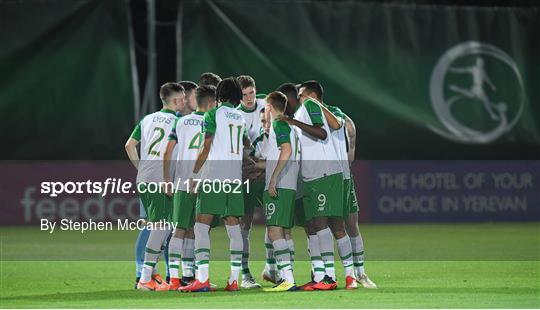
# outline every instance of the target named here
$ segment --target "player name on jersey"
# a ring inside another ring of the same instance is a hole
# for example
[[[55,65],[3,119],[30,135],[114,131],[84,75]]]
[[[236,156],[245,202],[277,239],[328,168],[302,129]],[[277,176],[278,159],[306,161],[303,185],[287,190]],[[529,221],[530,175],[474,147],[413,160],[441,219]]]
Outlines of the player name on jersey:
[[[175,112],[167,109],[162,109],[160,111],[150,114],[143,118],[134,131],[131,137],[141,142],[140,160],[137,176],[137,182],[159,182],[163,181],[163,157],[167,144],[167,136],[171,131],[177,119]]]
[[[243,180],[242,179],[243,138],[246,133],[246,127],[244,119],[241,113],[230,103],[224,102],[219,106],[205,113],[203,131],[214,135],[207,161],[203,167],[201,175],[202,179],[228,181],[230,182]]]
[[[204,124],[203,112],[194,112],[179,119],[173,129],[169,138],[169,140],[175,140],[177,144],[176,171],[174,175],[175,184],[179,185],[178,189],[184,191],[188,191],[187,184],[183,181],[189,179],[192,175],[193,168],[204,139],[202,132],[203,122]]]

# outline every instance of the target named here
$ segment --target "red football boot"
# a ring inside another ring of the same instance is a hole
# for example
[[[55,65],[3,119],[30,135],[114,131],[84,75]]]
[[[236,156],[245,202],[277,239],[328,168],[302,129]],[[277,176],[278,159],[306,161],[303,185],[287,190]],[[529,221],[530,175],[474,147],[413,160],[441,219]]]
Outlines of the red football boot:
[[[309,291],[313,291],[314,289],[313,287],[316,283],[317,285],[317,282],[311,281],[297,288],[300,290]]]
[[[180,280],[179,278],[171,278],[170,281],[169,286],[170,284],[170,289],[171,291],[175,291],[178,290],[181,285]]]
[[[313,289],[316,290],[333,290],[337,288],[337,282],[333,280],[333,279],[326,275],[322,280],[314,285],[313,284]]]
[[[192,282],[186,286],[180,286],[177,290],[184,292],[207,292],[212,291],[212,288],[211,288],[209,279],[203,283],[202,283],[197,279]]]
[[[239,288],[236,280],[234,280],[230,285],[227,281],[227,284],[224,290],[227,291],[239,291]]]
[[[352,290],[353,289],[357,289],[358,287],[358,285],[356,279],[351,276],[347,276],[346,279],[346,289]]]

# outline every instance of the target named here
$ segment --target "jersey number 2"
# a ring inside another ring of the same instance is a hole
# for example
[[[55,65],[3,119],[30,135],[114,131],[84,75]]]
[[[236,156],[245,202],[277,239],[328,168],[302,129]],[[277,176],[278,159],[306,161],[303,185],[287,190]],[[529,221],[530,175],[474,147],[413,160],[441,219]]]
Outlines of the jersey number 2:
[[[154,146],[160,142],[164,137],[165,136],[165,132],[162,128],[156,127],[155,126],[154,131],[159,131],[159,137],[153,142],[152,143],[149,148],[148,154],[158,156],[160,156],[160,151],[157,151],[153,150]]]

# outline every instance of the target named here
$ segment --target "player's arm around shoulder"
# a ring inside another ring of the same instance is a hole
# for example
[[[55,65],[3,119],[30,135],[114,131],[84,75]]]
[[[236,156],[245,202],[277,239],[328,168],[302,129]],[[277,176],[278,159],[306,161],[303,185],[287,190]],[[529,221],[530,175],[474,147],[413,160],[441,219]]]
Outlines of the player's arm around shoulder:
[[[339,118],[339,113],[335,113],[329,110],[325,105],[318,101],[314,99],[313,100],[309,102],[313,102],[317,104],[321,110],[328,123],[328,127],[329,127],[334,130],[337,130],[343,127],[343,120],[340,116]],[[340,112],[342,111],[335,107],[334,111],[336,112]]]
[[[279,120],[284,121],[290,125],[298,127],[301,130],[314,138],[322,140],[326,140],[327,136],[327,133],[323,126],[322,112],[319,106],[314,102],[310,104],[310,99],[303,103],[303,108],[305,108],[312,125],[305,123],[302,118],[291,118],[285,115],[280,115],[278,118]]]

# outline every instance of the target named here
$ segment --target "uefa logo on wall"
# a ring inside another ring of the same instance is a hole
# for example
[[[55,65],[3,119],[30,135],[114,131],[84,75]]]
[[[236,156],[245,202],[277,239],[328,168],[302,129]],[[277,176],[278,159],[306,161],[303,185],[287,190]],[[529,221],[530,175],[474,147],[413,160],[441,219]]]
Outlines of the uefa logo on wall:
[[[474,41],[461,43],[451,48],[440,57],[432,73],[430,81],[430,100],[435,113],[443,127],[427,126],[433,131],[441,136],[456,142],[472,144],[482,144],[492,142],[511,130],[518,121],[523,111],[525,98],[523,80],[515,62],[507,53],[492,45]]]

